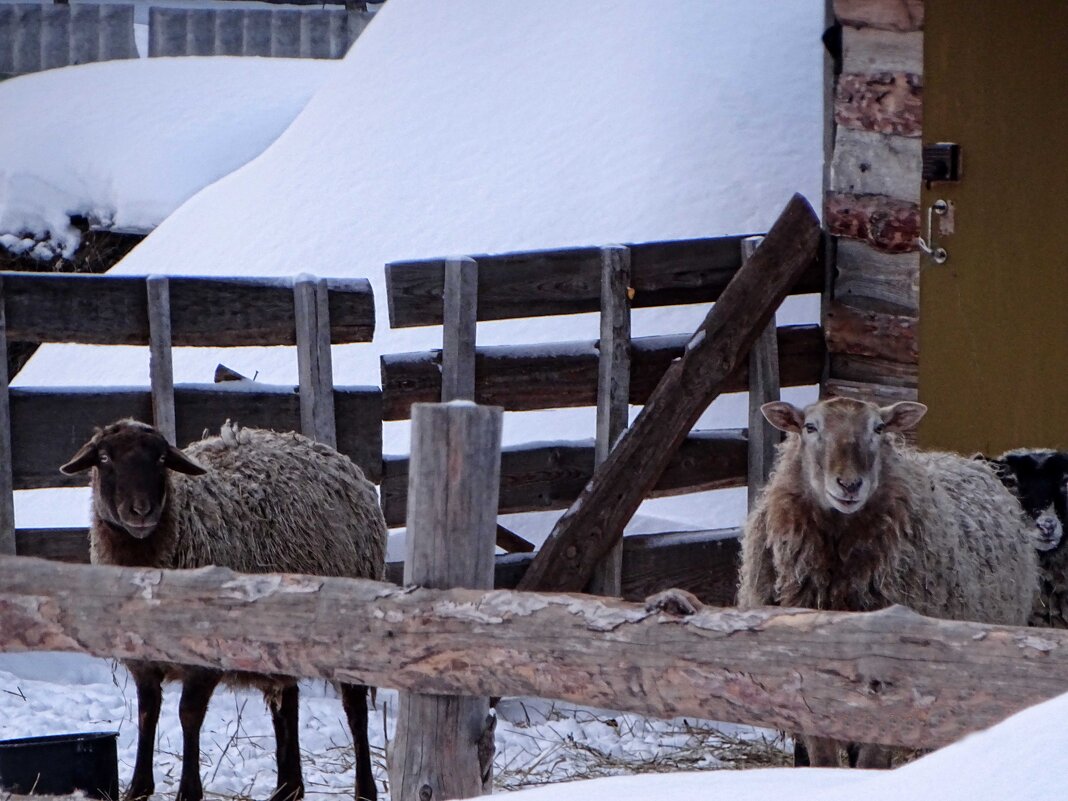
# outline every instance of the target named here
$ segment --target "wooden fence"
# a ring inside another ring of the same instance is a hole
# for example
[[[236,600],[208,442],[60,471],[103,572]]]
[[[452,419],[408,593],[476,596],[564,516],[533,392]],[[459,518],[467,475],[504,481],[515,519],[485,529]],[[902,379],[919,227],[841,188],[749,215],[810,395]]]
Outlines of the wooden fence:
[[[48,537],[13,532],[12,490],[85,485],[85,476],[63,476],[56,468],[83,443],[94,427],[127,416],[154,421],[180,447],[201,437],[205,429],[216,431],[228,417],[244,425],[298,430],[335,445],[377,482],[381,471],[381,393],[377,387],[332,387],[328,343],[369,342],[375,326],[373,294],[366,280],[174,278],[148,278],[25,273],[0,274],[0,364],[6,364],[7,341],[79,343],[105,345],[149,345],[152,388],[8,388],[6,370],[0,378],[0,452],[11,455],[0,464],[0,553],[50,554],[87,562],[85,529],[52,532]],[[170,370],[171,346],[297,345],[300,387],[274,387],[251,382],[174,386]]]
[[[0,77],[15,75],[77,64],[138,57],[134,34],[134,6],[124,5],[79,3],[71,5],[44,3],[0,4]]]

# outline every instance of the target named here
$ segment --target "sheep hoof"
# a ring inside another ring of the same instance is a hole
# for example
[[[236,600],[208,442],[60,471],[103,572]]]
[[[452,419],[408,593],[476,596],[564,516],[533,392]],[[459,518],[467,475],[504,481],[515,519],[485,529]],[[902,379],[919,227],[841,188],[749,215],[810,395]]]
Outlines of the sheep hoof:
[[[690,592],[677,588],[673,588],[660,592],[648,597],[645,602],[646,610],[650,612],[659,612],[676,616],[689,616],[698,612],[703,606],[702,602]]]

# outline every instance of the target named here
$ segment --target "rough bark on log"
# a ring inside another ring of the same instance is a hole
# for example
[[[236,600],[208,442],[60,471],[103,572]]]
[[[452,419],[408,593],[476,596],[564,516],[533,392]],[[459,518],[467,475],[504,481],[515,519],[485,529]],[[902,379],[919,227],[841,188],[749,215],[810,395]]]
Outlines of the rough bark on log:
[[[840,126],[874,133],[912,137],[918,137],[922,134],[923,90],[922,77],[912,73],[898,72],[877,72],[858,74],[844,74],[838,77],[835,99],[835,122]]]
[[[771,608],[748,610],[706,608],[684,619],[616,600],[584,596],[403,588],[365,580],[275,575],[240,575],[223,568],[177,571],[60,564],[18,557],[1,557],[0,562],[0,648],[7,650],[58,650],[322,678],[436,694],[529,695],[665,717],[691,715],[851,740],[924,748],[941,746],[1032,704],[1068,691],[1068,631],[999,626],[924,618],[900,607],[864,614]]]
[[[904,32],[894,32],[871,28],[857,28],[845,26],[842,33],[843,43],[843,73],[901,72],[923,75],[923,35],[922,31]]]
[[[875,357],[906,364],[918,364],[917,318],[901,315],[892,315],[855,309],[839,302],[832,302],[825,313],[825,328],[829,352]]]
[[[916,241],[920,233],[920,213],[918,204],[882,195],[860,195],[838,192],[828,192],[825,201],[825,221],[829,234],[865,241],[874,248],[887,253],[910,253],[918,250]]]
[[[808,202],[795,194],[751,259],[739,270],[690,341],[683,356],[668,370],[638,417],[568,511],[560,519],[520,584],[521,589],[563,590],[578,591],[585,586],[597,561],[620,539],[625,524],[649,492],[699,416],[722,389],[724,381],[748,355],[750,347],[790,289],[816,258],[821,239],[820,225]]]
[[[834,13],[842,24],[858,28],[871,27],[887,30],[904,32],[922,30],[924,21],[924,0],[834,0]]]

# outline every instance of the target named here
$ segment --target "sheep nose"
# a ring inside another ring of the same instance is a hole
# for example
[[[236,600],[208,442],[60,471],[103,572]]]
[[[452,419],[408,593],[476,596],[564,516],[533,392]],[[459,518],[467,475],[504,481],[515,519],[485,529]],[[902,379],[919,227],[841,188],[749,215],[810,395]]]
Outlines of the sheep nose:
[[[857,478],[850,482],[844,481],[840,476],[836,480],[838,485],[847,493],[854,494],[860,489],[863,484],[863,478]]]
[[[131,511],[138,516],[144,517],[150,513],[152,509],[152,503],[146,500],[137,500],[132,502],[131,503]]]

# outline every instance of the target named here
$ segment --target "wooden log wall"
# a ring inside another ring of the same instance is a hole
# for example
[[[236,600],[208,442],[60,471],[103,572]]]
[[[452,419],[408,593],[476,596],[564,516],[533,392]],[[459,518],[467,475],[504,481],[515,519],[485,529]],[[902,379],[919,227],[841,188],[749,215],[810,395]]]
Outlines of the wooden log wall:
[[[857,397],[883,403],[916,398],[918,353],[916,332],[918,311],[920,210],[923,73],[923,0],[834,0],[834,12],[842,28],[842,71],[836,78],[834,101],[835,137],[829,188],[825,201],[825,220],[828,231],[837,237],[837,268],[824,320],[830,361],[825,393]]]

